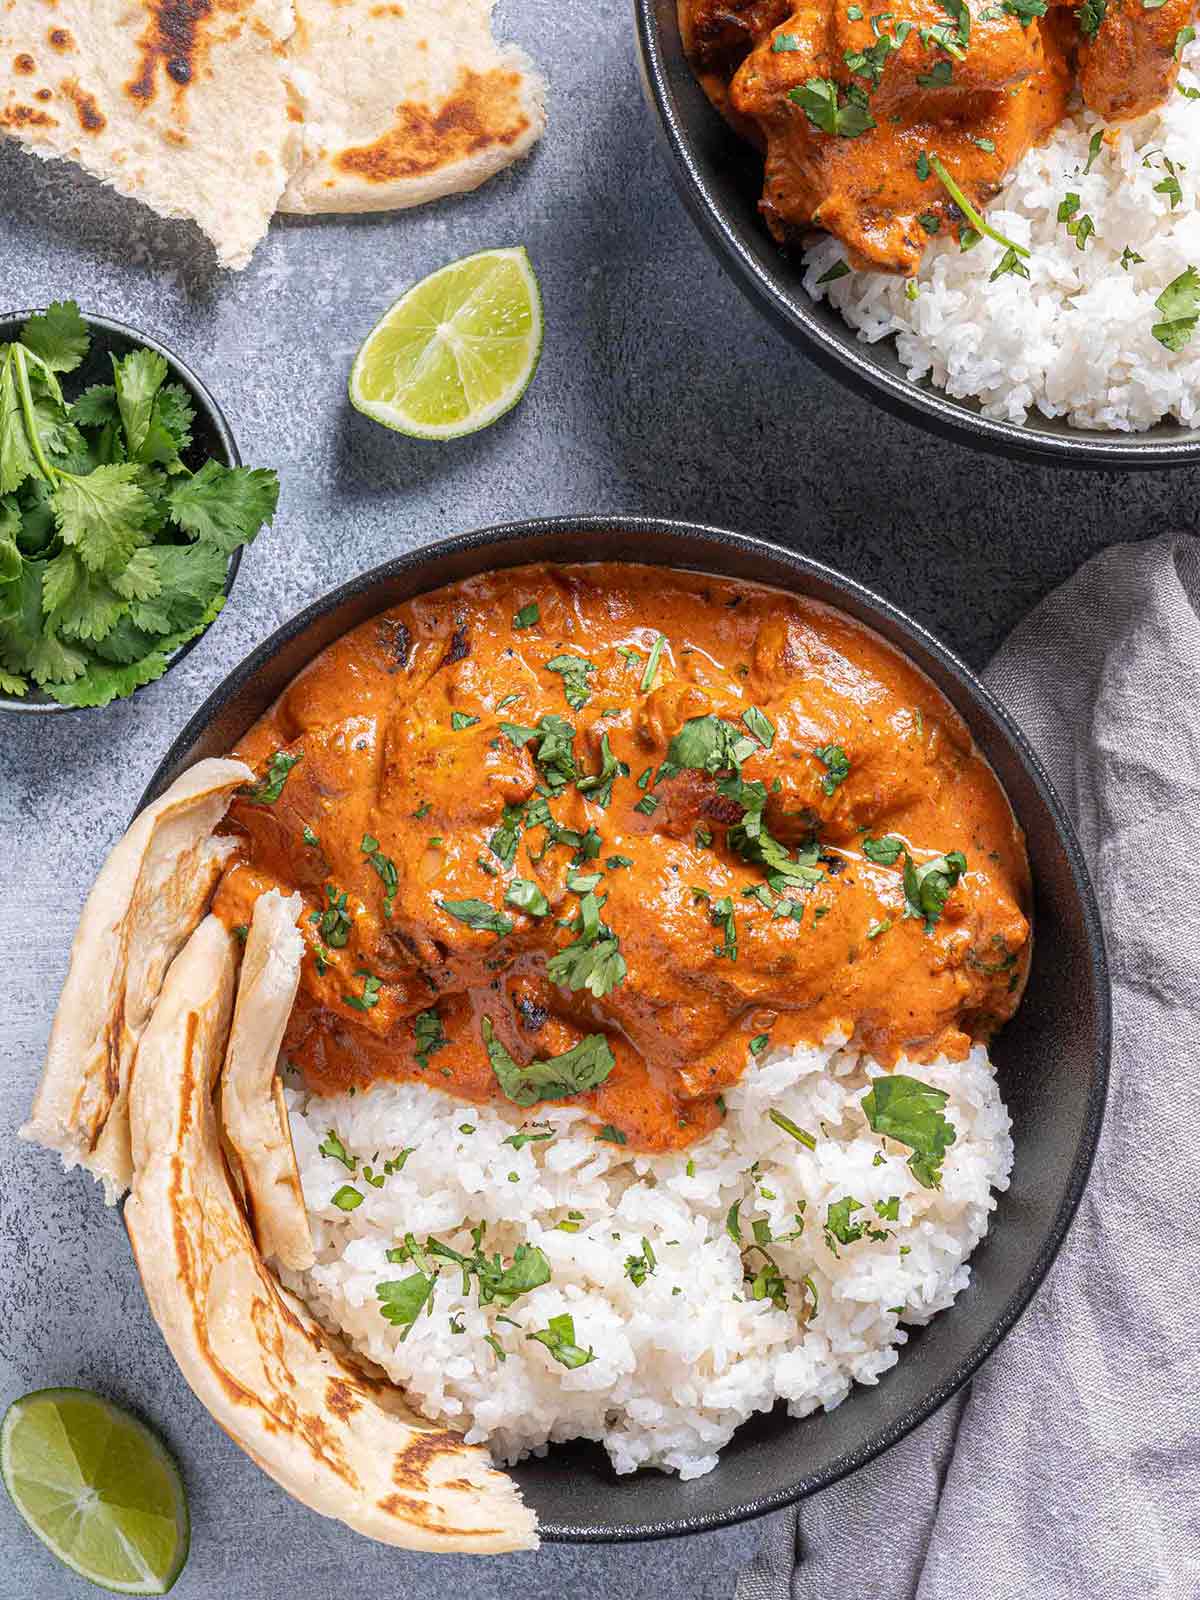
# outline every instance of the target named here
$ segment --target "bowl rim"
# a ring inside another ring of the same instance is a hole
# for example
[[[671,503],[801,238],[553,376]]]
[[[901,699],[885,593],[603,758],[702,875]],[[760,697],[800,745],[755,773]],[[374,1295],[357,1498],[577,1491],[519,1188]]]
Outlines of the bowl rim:
[[[867,353],[875,348],[855,339],[840,343],[813,313],[813,303],[799,282],[793,291],[776,271],[757,260],[707,181],[673,88],[665,55],[658,0],[633,0],[640,70],[645,96],[654,110],[659,136],[667,151],[672,179],[683,204],[721,265],[754,304],[816,364],[860,396],[876,403],[891,415],[952,441],[1023,462],[1085,470],[1147,470],[1186,466],[1200,461],[1200,430],[1192,430],[1192,438],[1158,439],[1143,435],[1080,429],[1064,435],[1032,424],[990,418],[939,389],[925,387],[901,373],[887,372]]]
[[[1078,897],[1096,1003],[1087,1108],[1074,1149],[1064,1167],[1062,1196],[1037,1256],[1002,1310],[954,1369],[863,1447],[850,1449],[824,1469],[723,1508],[647,1524],[583,1525],[549,1522],[538,1525],[546,1542],[580,1544],[624,1543],[710,1531],[771,1513],[833,1484],[886,1451],[930,1417],[974,1375],[1024,1313],[1057,1256],[1082,1198],[1098,1145],[1107,1100],[1112,1029],[1111,989],[1103,926],[1092,882],[1075,829],[1042,763],[1012,715],[964,661],[894,603],[836,569],[768,539],[686,520],[616,513],[545,517],[476,528],[403,553],[352,578],[303,606],[233,668],[193,714],[163,756],[138,803],[136,814],[157,797],[190,760],[192,748],[216,716],[285,645],[344,603],[393,578],[412,576],[428,563],[490,551],[500,559],[475,571],[490,571],[530,560],[504,561],[505,549],[533,538],[581,536],[580,560],[585,560],[589,533],[624,534],[652,548],[651,541],[663,535],[698,544],[698,563],[690,568],[677,560],[659,564],[720,576],[718,549],[767,557],[801,578],[822,582],[870,616],[882,618],[905,643],[889,640],[902,654],[908,641],[931,657],[971,698],[1005,738],[1049,813],[1061,843]]]
[[[88,327],[131,339],[164,358],[170,370],[167,378],[182,381],[190,391],[198,410],[206,412],[219,442],[222,464],[231,467],[242,466],[242,458],[233,432],[223,411],[207,387],[188,364],[157,338],[125,322],[81,309],[81,315]],[[0,694],[0,715],[11,713],[31,716],[82,713],[104,708],[72,706],[51,700],[38,701]],[[171,655],[162,678],[182,661],[205,638],[212,627],[211,623],[200,634],[184,643]],[[229,557],[223,589],[225,600],[229,599],[241,564],[244,547],[238,546]],[[11,325],[21,326],[39,311],[26,310],[0,313],[0,331]],[[142,685],[126,698],[131,699],[152,685]]]

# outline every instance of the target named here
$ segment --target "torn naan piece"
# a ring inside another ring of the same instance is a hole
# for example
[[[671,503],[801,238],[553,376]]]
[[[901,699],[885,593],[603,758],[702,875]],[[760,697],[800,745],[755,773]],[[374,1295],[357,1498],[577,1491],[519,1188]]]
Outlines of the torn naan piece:
[[[264,234],[286,182],[295,129],[284,76],[284,53],[295,24],[291,0],[222,0],[219,6],[187,0],[5,0],[0,6],[0,129],[43,158],[68,158],[125,196],[142,201],[163,217],[193,219],[211,240],[222,266],[243,267]]]
[[[416,1550],[497,1553],[536,1546],[535,1521],[509,1478],[492,1467],[485,1451],[443,1428],[426,1423],[407,1408],[400,1393],[366,1371],[272,1278],[253,1243],[222,1152],[213,1096],[226,1045],[237,964],[236,941],[212,915],[201,923],[170,969],[139,1051],[132,1081],[130,1107],[135,1178],[124,1216],[151,1309],[189,1386],[228,1434],[287,1491],[311,1508],[384,1542]]]
[[[127,1103],[130,1069],[169,964],[205,914],[214,889],[236,841],[213,836],[237,787],[253,779],[252,770],[240,761],[214,758],[198,762],[141,812],[107,858],[86,901],[74,939],[68,971],[51,1030],[45,1065],[29,1121],[19,1133],[60,1153],[66,1168],[81,1164],[102,1181],[110,1204],[129,1186],[131,1175]]]
[[[285,898],[275,889],[258,897],[246,937],[233,1021],[221,1081],[220,1118],[239,1170],[245,1205],[261,1256],[295,1271],[307,1270],[315,1262],[311,1234],[299,1177],[286,1105],[276,1068],[286,1026],[297,993],[304,942],[296,926],[304,904],[299,893]]]
[[[545,83],[526,55],[517,46],[497,44],[490,25],[493,0],[404,0],[404,4],[382,5],[375,0],[296,0],[297,26],[287,54],[294,103],[300,117],[298,161],[279,206],[285,212],[361,212],[404,208],[475,188],[530,150],[545,127]]]

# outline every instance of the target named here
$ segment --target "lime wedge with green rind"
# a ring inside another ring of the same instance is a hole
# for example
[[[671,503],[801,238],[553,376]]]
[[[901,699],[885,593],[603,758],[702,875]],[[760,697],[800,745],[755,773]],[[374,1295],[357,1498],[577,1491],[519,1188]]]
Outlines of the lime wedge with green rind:
[[[524,247],[482,251],[449,264],[416,284],[389,308],[358,351],[349,376],[349,398],[359,411],[394,430],[426,439],[455,439],[488,426],[513,407],[526,391],[538,364],[544,335],[539,284]]]
[[[135,1595],[158,1595],[169,1591],[187,1560],[190,1522],[179,1469],[160,1441],[135,1417],[101,1397],[81,1389],[55,1388],[35,1391],[11,1403],[0,1428],[0,1476],[19,1513],[46,1547],[77,1574],[110,1591]]]

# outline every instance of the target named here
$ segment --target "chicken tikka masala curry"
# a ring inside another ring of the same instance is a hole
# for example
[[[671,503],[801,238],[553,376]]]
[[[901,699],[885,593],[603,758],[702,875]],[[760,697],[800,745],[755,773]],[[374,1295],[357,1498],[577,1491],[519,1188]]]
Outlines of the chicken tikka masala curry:
[[[519,568],[476,577],[407,602],[359,626],[315,658],[236,749],[260,776],[235,802],[225,825],[241,842],[218,892],[216,911],[235,930],[248,923],[255,898],[272,886],[301,892],[307,953],[284,1051],[319,1093],[413,1076],[464,1101],[507,1100],[519,1106],[569,1097],[595,1117],[600,1137],[647,1152],[686,1146],[721,1121],[723,1093],[764,1049],[843,1033],[883,1063],[962,1056],[1015,1010],[1028,966],[1030,880],[1022,835],[999,783],[950,705],[918,670],[861,625],[817,603],[754,585],[630,564]]]
[[[1172,94],[1197,0],[925,0],[823,0],[797,6],[794,0],[678,0],[685,49],[707,94],[736,130],[764,152],[765,174],[761,211],[774,237],[787,244],[818,227],[843,240],[851,266],[912,275],[930,238],[952,228],[968,246],[986,207],[1030,147],[1045,140],[1063,118],[1077,89],[1085,105],[1110,123],[1143,116]]]

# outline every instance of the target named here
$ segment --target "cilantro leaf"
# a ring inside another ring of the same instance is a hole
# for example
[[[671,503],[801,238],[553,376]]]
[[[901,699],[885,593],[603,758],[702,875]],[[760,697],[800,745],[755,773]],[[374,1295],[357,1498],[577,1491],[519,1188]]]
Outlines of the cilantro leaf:
[[[852,1213],[863,1209],[863,1203],[847,1195],[840,1200],[828,1204],[824,1232],[826,1245],[836,1254],[836,1244],[848,1245],[862,1238],[866,1230],[866,1222],[851,1222]]]
[[[804,85],[790,89],[787,98],[802,108],[811,124],[823,133],[849,138],[857,137],[877,126],[867,106],[865,95],[856,94],[854,90],[847,91],[844,104],[839,105],[838,85],[828,78],[809,78]]]
[[[923,919],[926,932],[930,932],[939,920],[947,898],[967,869],[967,860],[961,852],[954,851],[917,866],[906,850],[903,880],[905,896],[905,917]]]
[[[545,663],[546,670],[562,676],[565,698],[572,709],[579,710],[587,704],[590,697],[588,675],[596,671],[594,663],[584,657],[568,653],[561,653]]]
[[[279,486],[277,475],[269,469],[228,468],[210,459],[194,476],[172,486],[168,495],[170,513],[179,526],[192,536],[212,543],[227,554],[242,544],[252,541],[262,525],[272,521],[277,507]]]
[[[142,658],[126,665],[110,665],[102,661],[91,661],[82,656],[84,670],[67,681],[44,682],[45,691],[59,703],[77,708],[106,706],[115,699],[123,698],[161,677],[169,666],[169,652],[165,647],[152,651]],[[53,636],[47,636],[48,644]]]
[[[577,1344],[572,1315],[561,1314],[550,1318],[546,1328],[525,1334],[526,1338],[543,1344],[557,1362],[572,1370],[578,1368],[595,1360],[594,1351],[589,1347],[586,1351]]]
[[[507,1098],[519,1106],[527,1107],[543,1100],[561,1099],[596,1088],[609,1076],[616,1062],[604,1034],[587,1035],[569,1050],[555,1057],[533,1060],[522,1068],[495,1035],[491,1020],[485,1016],[481,1024],[487,1053],[499,1086]]]
[[[422,1311],[430,1300],[436,1279],[418,1270],[403,1280],[385,1280],[376,1284],[376,1295],[380,1302],[380,1312],[388,1323],[405,1330],[402,1339],[406,1337]]]
[[[279,800],[292,770],[303,759],[303,750],[292,756],[278,749],[269,758],[264,775],[253,784],[240,791],[247,803],[262,806],[273,805]]]
[[[864,855],[871,861],[879,865],[890,866],[895,864],[904,849],[903,840],[895,835],[885,835],[879,838],[864,836],[861,842]]]
[[[39,685],[68,683],[79,678],[87,670],[88,662],[85,654],[44,630],[43,603],[43,581],[46,562],[24,560],[19,578],[12,593],[10,614],[0,625],[0,663],[11,672],[31,676]]]
[[[832,796],[849,775],[850,763],[842,747],[834,743],[824,746],[815,748],[813,754],[826,768],[826,774],[820,781],[821,787],[826,796]]]
[[[153,504],[137,482],[138,468],[132,464],[101,466],[85,477],[63,477],[50,496],[58,530],[64,543],[77,549],[84,563],[95,572],[123,567],[145,538],[144,530],[155,514]]]
[[[461,900],[441,900],[441,909],[473,930],[491,932],[501,936],[511,933],[513,926],[512,920],[485,902],[472,898]]]
[[[1200,276],[1195,269],[1189,266],[1165,287],[1154,303],[1165,319],[1153,325],[1151,331],[1153,337],[1172,352],[1178,352],[1189,342],[1200,318]]]
[[[413,1019],[413,1027],[416,1046],[415,1059],[422,1069],[428,1068],[430,1055],[449,1045],[450,1041],[443,1030],[441,1020],[435,1008],[416,1013]]]
[[[506,886],[505,903],[523,911],[532,917],[541,918],[549,914],[550,906],[544,894],[538,886],[530,880],[515,878]]]
[[[1075,13],[1080,33],[1090,41],[1095,39],[1106,16],[1108,0],[1084,0],[1083,6]]]
[[[160,355],[146,348],[137,348],[121,359],[111,357],[116,399],[126,439],[127,452],[130,458],[138,457],[149,433],[155,397],[165,381],[168,371],[167,361]]]
[[[34,352],[54,372],[71,372],[81,364],[89,349],[90,335],[78,306],[74,301],[52,303],[45,311],[30,318],[21,330],[21,343]]]
[[[946,1151],[956,1140],[956,1128],[941,1113],[949,1098],[946,1093],[908,1075],[893,1073],[876,1078],[861,1103],[873,1131],[907,1145],[914,1151],[907,1164],[921,1186],[932,1189],[941,1187],[941,1164]]]
[[[101,641],[110,633],[126,611],[127,601],[112,588],[103,575],[90,572],[71,549],[66,549],[48,562],[44,573],[42,602],[49,630],[80,640]]]
[[[79,427],[94,427],[101,428],[121,420],[116,398],[116,388],[112,385],[92,385],[76,398],[70,409],[71,420]]]
[[[0,347],[7,352],[0,370],[0,495],[7,494],[16,489],[38,469],[26,434],[21,405],[13,347]]]

